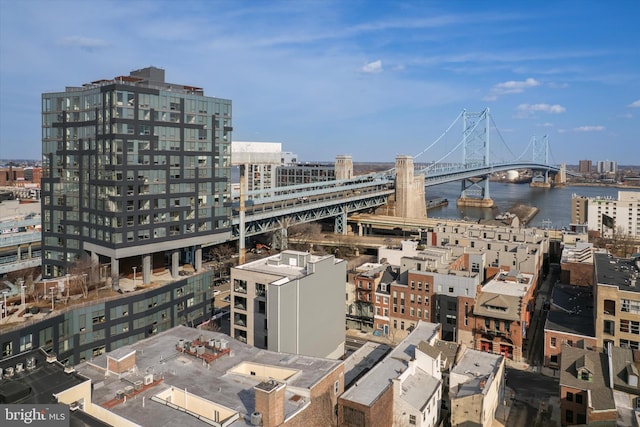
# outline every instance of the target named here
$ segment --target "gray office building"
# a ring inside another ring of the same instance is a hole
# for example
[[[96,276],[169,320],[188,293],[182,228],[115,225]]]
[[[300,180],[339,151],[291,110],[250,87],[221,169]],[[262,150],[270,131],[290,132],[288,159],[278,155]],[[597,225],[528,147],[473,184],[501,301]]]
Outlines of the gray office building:
[[[152,270],[169,264],[176,275],[179,261],[191,262],[199,269],[203,244],[225,241],[230,235],[230,194],[232,113],[230,100],[204,96],[203,88],[165,82],[164,69],[149,67],[107,80],[99,80],[76,87],[68,87],[62,92],[42,94],[43,169],[42,188],[42,264],[44,277],[58,277],[68,273],[72,265],[83,258],[110,268],[110,275],[115,285],[122,274],[130,274],[133,267],[137,267],[143,283],[149,282]]]

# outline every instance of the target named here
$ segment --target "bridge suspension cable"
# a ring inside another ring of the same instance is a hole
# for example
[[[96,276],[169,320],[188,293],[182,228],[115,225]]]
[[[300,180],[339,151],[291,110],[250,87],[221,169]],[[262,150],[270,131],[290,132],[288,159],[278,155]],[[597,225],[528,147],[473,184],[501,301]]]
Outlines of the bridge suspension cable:
[[[462,138],[458,144],[454,147],[446,154],[436,161],[422,169],[422,172],[426,172],[428,171],[445,159],[454,152],[464,143],[467,135],[463,134]],[[479,120],[474,123],[473,128],[467,129],[466,133],[469,134],[474,132],[481,122],[481,120]],[[465,110],[464,111],[460,114],[464,114]]]
[[[426,152],[442,139],[451,129],[457,122],[463,114],[464,114],[465,110],[462,110],[449,126],[437,139],[421,152],[418,154],[414,156],[414,160]]]
[[[507,144],[503,137],[502,136],[494,120],[492,115],[490,115],[490,119],[491,123],[496,131],[501,141],[505,147],[509,152],[514,159],[515,157],[515,155]]]

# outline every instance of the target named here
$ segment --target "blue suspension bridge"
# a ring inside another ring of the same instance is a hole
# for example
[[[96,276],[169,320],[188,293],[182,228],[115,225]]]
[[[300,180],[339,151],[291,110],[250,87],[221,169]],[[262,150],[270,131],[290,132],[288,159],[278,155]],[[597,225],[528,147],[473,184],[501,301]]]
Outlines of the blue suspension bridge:
[[[415,177],[421,183],[422,196],[412,209],[396,210],[397,216],[426,218],[426,206],[424,202],[424,188],[452,181],[462,181],[460,202],[473,204],[477,206],[491,206],[489,187],[489,176],[494,173],[516,169],[530,169],[536,173],[531,185],[550,186],[549,175],[555,173],[556,183],[565,181],[566,173],[564,166],[550,165],[550,147],[546,135],[541,141],[533,137],[520,156],[515,156],[502,138],[487,109],[478,113],[462,111],[442,135],[416,156],[400,156],[404,161],[396,161],[396,167],[385,171],[340,180],[283,187],[247,192],[240,195],[240,204],[234,208],[232,219],[232,236],[239,239],[242,251],[245,238],[267,232],[280,232],[282,241],[286,241],[286,231],[288,226],[330,218],[334,218],[334,232],[341,234],[347,234],[347,216],[353,213],[373,210],[388,203],[391,197],[395,197],[396,204],[405,204],[415,196],[408,187],[415,187]],[[443,143],[461,121],[462,133],[457,143],[443,156],[436,161],[419,164],[414,162],[439,143]],[[498,134],[498,144],[491,144],[492,129]],[[454,157],[461,152],[461,159],[455,161]],[[528,153],[532,154],[530,159],[525,159]]]

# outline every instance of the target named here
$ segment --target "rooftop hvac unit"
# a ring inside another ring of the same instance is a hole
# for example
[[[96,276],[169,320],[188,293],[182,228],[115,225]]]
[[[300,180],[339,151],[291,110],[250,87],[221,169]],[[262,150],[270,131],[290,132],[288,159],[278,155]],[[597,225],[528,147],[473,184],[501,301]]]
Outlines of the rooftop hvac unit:
[[[20,373],[24,370],[23,366],[24,367],[23,363],[18,363],[16,364],[15,373]]]
[[[46,360],[48,363],[52,363],[57,361],[57,355],[54,353],[51,353],[47,354]]]
[[[204,354],[205,352],[205,347],[202,345],[198,345],[196,348],[196,353],[200,355]]]
[[[126,386],[124,389],[124,393],[127,395],[129,395],[133,393],[134,389],[134,387],[132,386]]]
[[[189,352],[191,353],[195,353],[196,351],[196,346],[191,345],[189,348]]]
[[[144,385],[149,385],[153,383],[153,374],[148,374],[144,376]]]
[[[219,348],[223,349],[227,349],[229,346],[229,342],[226,340],[220,340],[220,343]]]
[[[10,366],[5,369],[5,377],[8,378],[12,377],[14,373],[14,368]]]
[[[138,380],[134,382],[134,386],[135,390],[141,390],[143,383],[143,381],[142,380]]]
[[[116,391],[116,398],[119,399],[123,399],[125,395],[125,394],[124,390],[121,389]]]
[[[208,345],[211,347],[215,347],[215,343],[216,341],[215,339],[211,339],[208,341]]]
[[[262,414],[259,412],[253,412],[250,417],[251,421],[251,425],[256,426],[261,426],[262,424]]]
[[[69,407],[70,411],[77,411],[80,407],[80,406],[77,401],[72,403],[71,403]]]
[[[185,340],[183,339],[179,339],[178,342],[177,347],[181,349],[183,349],[185,345]]]
[[[27,358],[26,363],[26,368],[27,370],[31,370],[35,369],[36,365],[36,361],[35,357],[31,356]]]

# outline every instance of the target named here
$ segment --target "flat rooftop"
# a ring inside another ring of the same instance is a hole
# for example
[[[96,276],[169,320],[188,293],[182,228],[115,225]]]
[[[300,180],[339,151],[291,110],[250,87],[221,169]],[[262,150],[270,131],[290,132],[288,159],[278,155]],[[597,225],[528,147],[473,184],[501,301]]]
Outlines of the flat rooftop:
[[[276,276],[293,280],[303,277],[309,274],[307,267],[308,264],[318,262],[328,258],[333,258],[333,255],[315,255],[305,252],[286,250],[281,253],[233,267],[234,270],[244,270],[254,272],[270,274]],[[334,263],[342,262],[342,260],[335,258]],[[279,284],[279,281],[273,284]]]
[[[421,341],[431,342],[436,338],[441,325],[420,321],[414,330],[398,345],[390,352],[386,358],[375,366],[365,375],[354,384],[351,388],[341,395],[341,398],[347,400],[367,406],[369,406],[390,386],[393,379],[398,377],[403,372],[407,369],[410,360],[415,359],[415,350]]]
[[[595,338],[594,314],[593,295],[591,289],[586,287],[558,284],[553,287],[552,300],[545,325],[545,330],[555,331]]]
[[[492,380],[496,380],[495,377],[502,362],[503,356],[471,349],[467,349],[458,362],[451,371],[451,375],[466,377],[465,381],[459,384],[457,391],[455,391],[455,397],[463,397],[481,393],[489,387]],[[485,387],[481,387],[481,381],[486,381]],[[452,383],[451,388],[453,393],[454,392]],[[451,381],[453,382],[453,378],[451,377]]]
[[[482,292],[487,292],[510,296],[523,297],[532,285],[533,274],[522,273],[515,271],[510,272],[500,272],[496,277],[485,284],[482,288]]]
[[[632,292],[640,292],[640,268],[637,261],[630,259],[616,258],[606,254],[596,253],[594,256],[596,277],[598,285],[603,285],[616,286],[621,290]]]
[[[220,408],[221,412],[238,414],[238,419],[228,425],[237,426],[250,425],[250,416],[255,410],[254,387],[274,379],[281,383],[286,383],[285,400],[285,419],[305,407],[309,397],[309,390],[331,372],[340,367],[343,361],[272,352],[249,346],[220,333],[178,326],[152,337],[118,349],[117,354],[107,353],[75,367],[79,373],[93,379],[93,403],[109,407],[112,412],[141,425],[147,425],[152,418],[155,426],[203,426],[203,421],[196,417],[157,401],[159,396],[167,401],[167,396],[182,395],[203,401],[210,407]],[[178,342],[187,342],[217,340],[225,341],[230,353],[221,355],[209,363],[192,355],[178,351]],[[135,368],[119,377],[115,374],[105,375],[108,357],[122,357],[135,351]],[[142,388],[136,395],[114,405],[114,400],[118,392],[151,374],[153,377],[153,385]]]

